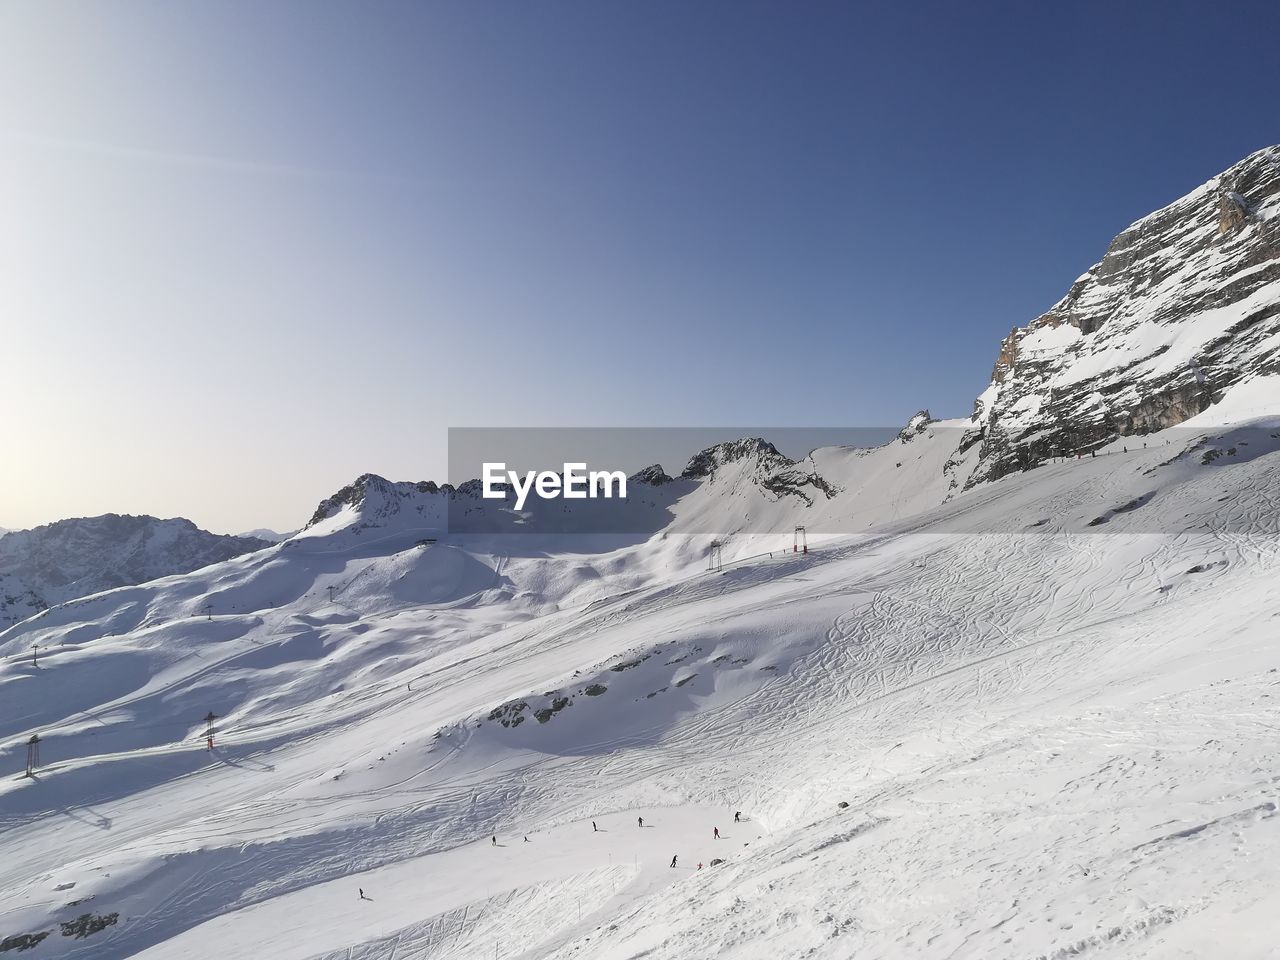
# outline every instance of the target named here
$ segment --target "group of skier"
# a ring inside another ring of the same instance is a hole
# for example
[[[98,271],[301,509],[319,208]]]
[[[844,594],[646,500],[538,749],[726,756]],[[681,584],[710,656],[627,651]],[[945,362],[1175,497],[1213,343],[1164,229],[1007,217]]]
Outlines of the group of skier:
[[[722,839],[718,826],[713,828],[713,840]],[[675,869],[678,863],[678,853],[672,857],[669,867]],[[637,827],[643,829],[645,825],[643,816],[637,816]],[[741,822],[741,811],[734,811],[734,824]],[[495,847],[499,846],[496,834],[491,836],[491,846]],[[361,888],[358,896],[363,900],[372,900],[368,897]],[[591,823],[593,832],[599,832],[599,828],[597,823],[594,819]],[[697,865],[698,870],[703,869],[703,865],[700,861]],[[524,843],[530,842],[526,834],[523,838]]]
[[[713,840],[718,840],[722,838],[718,827],[713,827]],[[637,827],[643,829],[645,825],[643,816],[637,816]],[[670,868],[676,868],[678,861],[678,854],[673,856],[670,864]],[[741,823],[741,811],[735,811],[734,816],[734,823]],[[598,824],[594,819],[591,823],[593,832],[599,832]],[[496,835],[491,836],[491,845],[498,846]],[[522,841],[528,843],[529,841],[526,835]],[[702,869],[702,864],[698,863],[698,869]]]
[[[713,840],[718,840],[722,838],[718,827],[713,827]],[[678,854],[673,856],[669,868],[676,869],[678,862]],[[741,811],[735,811],[734,816],[734,823],[741,823]],[[699,870],[703,869],[703,865],[700,861],[695,869]],[[639,818],[639,825],[643,828],[643,818]]]

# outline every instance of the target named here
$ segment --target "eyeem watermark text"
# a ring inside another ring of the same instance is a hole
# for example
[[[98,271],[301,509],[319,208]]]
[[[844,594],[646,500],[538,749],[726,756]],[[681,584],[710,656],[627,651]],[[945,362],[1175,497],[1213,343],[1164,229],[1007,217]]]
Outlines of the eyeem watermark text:
[[[623,471],[587,471],[586,463],[564,463],[562,475],[552,471],[527,471],[522,478],[518,471],[508,470],[505,462],[483,463],[483,497],[490,499],[505,499],[508,484],[516,492],[515,509],[522,509],[531,490],[543,499],[583,499],[601,497],[626,499],[627,478]]]

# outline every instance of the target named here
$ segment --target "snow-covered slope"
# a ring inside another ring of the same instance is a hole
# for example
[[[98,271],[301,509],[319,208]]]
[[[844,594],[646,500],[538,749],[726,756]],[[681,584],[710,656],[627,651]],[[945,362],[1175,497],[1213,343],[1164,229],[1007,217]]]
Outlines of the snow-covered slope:
[[[23,531],[10,531],[0,543],[0,628],[13,624],[54,604],[98,592],[174,574],[182,573],[266,546],[266,541],[251,538],[220,536],[203,531],[185,519],[162,520],[152,517],[109,514],[97,517],[65,520]]]
[[[521,513],[461,489],[364,476],[325,501],[291,540],[197,570],[58,604],[0,634],[0,935],[0,948],[28,958],[286,960],[821,958],[1273,957],[1280,850],[1280,770],[1274,756],[1280,676],[1275,640],[1280,544],[1280,380],[1250,350],[1222,358],[1210,403],[1131,443],[1110,420],[1084,459],[1031,458],[1017,472],[1000,467],[991,431],[1056,431],[1058,420],[987,395],[980,421],[913,418],[897,439],[877,449],[825,448],[795,464],[755,437],[730,441],[698,454],[677,478],[655,466],[638,475],[627,501],[540,504]],[[1114,384],[1145,369],[1080,345],[1043,367],[1051,400],[1078,369]],[[43,760],[34,777],[21,776],[33,734]],[[1020,371],[1001,380],[1033,396],[1039,381]],[[1237,188],[1258,217],[1266,210],[1243,177]],[[793,528],[810,531],[808,554],[793,552]],[[724,569],[707,569],[712,540],[720,543]]]
[[[1241,452],[1235,430],[1205,427],[1206,444],[1172,453],[1164,446],[1046,467],[961,494],[936,510],[828,541],[808,555],[774,554],[704,573],[705,535],[657,535],[644,543],[554,552],[530,534],[491,539],[492,554],[444,541],[418,546],[407,531],[341,511],[288,543],[190,574],[77,601],[3,635],[3,765],[20,772],[31,732],[42,736],[42,772],[0,783],[6,851],[0,908],[6,936],[52,932],[27,956],[108,957],[447,957],[761,957],[881,955],[1024,957],[1105,945],[1135,956],[1217,935],[1216,918],[1249,907],[1265,917],[1270,861],[1280,850],[1270,763],[1276,661],[1271,640],[1279,440]],[[201,716],[217,713],[217,749],[205,750]],[[1110,512],[1110,523],[1091,534],[1066,533]],[[1252,927],[1243,923],[1233,941],[1247,957]],[[1208,447],[1237,447],[1237,456],[1204,460]],[[33,641],[48,645],[38,667],[26,656]]]

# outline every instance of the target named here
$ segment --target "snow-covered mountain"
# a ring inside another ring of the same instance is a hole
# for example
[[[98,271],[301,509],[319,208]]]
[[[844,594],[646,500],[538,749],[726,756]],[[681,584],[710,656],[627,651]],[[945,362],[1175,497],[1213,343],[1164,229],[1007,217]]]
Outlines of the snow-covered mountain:
[[[1113,240],[1102,260],[1076,281],[1062,300],[1025,327],[1014,329],[1001,345],[990,386],[975,404],[975,427],[966,442],[980,444],[980,463],[966,481],[969,485],[1058,457],[1091,450],[1119,436],[1143,435],[1178,424],[1207,409],[1237,383],[1280,370],[1280,146],[1258,151],[1174,203],[1134,223]]]
[[[0,541],[0,628],[13,624],[50,606],[87,595],[189,571],[267,546],[267,541],[252,538],[220,536],[201,530],[187,520],[109,514],[97,517],[69,519],[23,531],[11,531]]]
[[[720,443],[695,454],[676,478],[657,463],[631,475],[627,500],[530,501],[522,511],[515,511],[512,491],[505,501],[483,499],[478,480],[456,486],[431,482],[395,482],[366,473],[320,503],[301,534],[348,524],[354,531],[396,524],[419,536],[499,534],[651,535],[660,531],[682,534],[705,533],[736,537],[738,546],[758,545],[762,538],[784,536],[789,546],[794,524],[808,522],[817,533],[847,532],[939,505],[950,491],[951,476],[945,473],[969,420],[935,421],[922,411],[893,441],[876,448],[841,447],[816,449],[802,462],[792,461],[764,439],[746,437]]]
[[[479,960],[912,957],[987,960],[1075,957],[1273,957],[1280,856],[1274,587],[1280,563],[1280,375],[1265,364],[1274,315],[1211,337],[1205,307],[1137,315],[1115,288],[1104,322],[1051,350],[1033,324],[971,418],[938,422],[922,411],[886,446],[824,448],[795,463],[762,438],[737,438],[702,451],[675,477],[656,464],[637,474],[627,500],[539,503],[518,514],[466,484],[398,483],[367,474],[325,500],[293,538],[204,568],[61,603],[0,633],[0,771],[0,928],[0,947],[34,958],[181,960]],[[1136,422],[1071,406],[1072,384],[1092,383],[1112,410],[1124,409],[1126,376],[1166,397],[1159,359],[1182,350],[1184,336],[1212,372],[1212,391],[1130,443]],[[1230,180],[1254,220],[1201,246],[1199,213],[1141,249],[1149,266],[1191,257],[1229,278],[1260,252],[1244,235],[1272,222],[1254,178]],[[1041,435],[1085,445],[1096,456],[1061,458]],[[1161,303],[1213,285],[1197,269]],[[33,778],[21,776],[33,734],[43,761]],[[1275,277],[1242,297],[1257,305],[1278,292]],[[1269,169],[1275,150],[1234,168]],[[798,553],[797,524],[813,534]]]
[[[239,538],[246,539],[254,539],[264,541],[270,543],[277,543],[287,539],[294,534],[292,532],[282,533],[266,528],[258,528],[247,531],[234,535]]]

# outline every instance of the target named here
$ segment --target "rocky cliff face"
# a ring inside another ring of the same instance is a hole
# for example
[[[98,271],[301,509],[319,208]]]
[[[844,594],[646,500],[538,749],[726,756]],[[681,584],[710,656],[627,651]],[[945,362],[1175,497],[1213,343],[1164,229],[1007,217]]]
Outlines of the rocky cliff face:
[[[269,542],[252,538],[223,536],[203,531],[187,520],[109,514],[98,517],[65,520],[28,530],[8,532],[0,541],[0,630],[58,603],[98,592],[189,571],[269,546]]]
[[[990,385],[975,404],[973,429],[964,437],[963,450],[980,443],[977,467],[967,480],[967,487],[1052,458],[1087,451],[1119,436],[1143,434],[1173,426],[1209,407],[1233,384],[1259,374],[1280,372],[1280,146],[1257,152],[1184,197],[1128,227],[1114,239],[1102,260],[1074,283],[1064,298],[1024,328],[1014,329],[1000,346]]]

